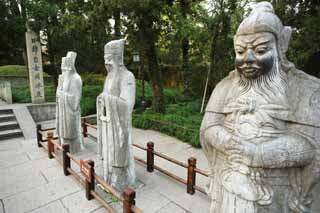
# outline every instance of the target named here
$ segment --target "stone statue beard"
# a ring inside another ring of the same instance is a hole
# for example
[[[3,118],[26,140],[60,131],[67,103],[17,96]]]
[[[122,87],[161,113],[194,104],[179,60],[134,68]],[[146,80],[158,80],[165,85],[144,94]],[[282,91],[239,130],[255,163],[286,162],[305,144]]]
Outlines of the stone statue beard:
[[[105,88],[108,88],[108,90],[111,90],[111,88],[115,88],[118,87],[118,86],[121,81],[121,73],[124,67],[124,65],[120,65],[116,66],[116,69],[114,69],[110,72],[109,70],[108,73],[107,79],[108,78],[109,80],[109,85],[105,85]],[[114,93],[113,95],[115,95]]]
[[[67,76],[70,76],[74,74],[75,72],[76,74],[76,70],[75,67],[71,67],[70,69],[66,69],[64,73],[66,73]]]
[[[275,51],[273,65],[271,69],[267,72],[254,79],[244,77],[239,71],[240,79],[238,83],[241,89],[241,94],[244,94],[252,90],[264,98],[269,103],[275,103],[287,106],[288,104],[288,100],[286,90],[287,92],[287,73],[281,70],[280,61],[276,48],[274,48]]]

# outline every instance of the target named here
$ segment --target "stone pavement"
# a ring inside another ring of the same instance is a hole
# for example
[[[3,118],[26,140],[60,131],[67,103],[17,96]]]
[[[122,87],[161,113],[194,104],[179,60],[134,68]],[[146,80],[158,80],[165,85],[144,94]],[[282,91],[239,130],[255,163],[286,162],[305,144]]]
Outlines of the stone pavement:
[[[9,104],[7,102],[0,98],[0,106],[3,106]]]
[[[83,187],[71,176],[65,177],[62,171],[62,167],[53,159],[48,159],[47,154],[43,148],[38,148],[35,139],[15,139],[0,142],[0,213],[41,212],[78,212],[99,213],[105,211],[96,200],[87,201],[85,195]],[[209,208],[209,198],[198,191],[193,195],[186,194],[186,186],[177,182],[157,171],[151,173],[147,173],[145,165],[136,162],[136,170],[139,183],[136,189],[136,205],[145,212],[206,212]],[[155,150],[185,162],[190,156],[197,157],[197,167],[207,170],[207,165],[206,160],[201,150],[195,149],[184,143],[176,139],[154,131],[149,130],[133,129],[133,138],[134,142],[145,146],[146,142],[151,141],[155,141]],[[101,163],[94,152],[97,144],[90,139],[85,139],[87,150],[77,154],[77,157],[84,159],[93,159],[96,163],[96,169],[97,173],[101,173]],[[167,169],[172,172],[181,177],[186,178],[186,169],[176,166],[169,162],[159,159],[155,157],[155,164]],[[202,187],[207,183],[207,179],[198,174],[197,177],[197,184]],[[145,159],[147,153],[134,148],[135,155]],[[121,205],[111,200],[108,201],[120,212],[122,212]],[[73,169],[79,173],[79,167],[72,165]],[[96,134],[95,130],[89,129],[91,134]],[[47,126],[53,125],[50,122]]]

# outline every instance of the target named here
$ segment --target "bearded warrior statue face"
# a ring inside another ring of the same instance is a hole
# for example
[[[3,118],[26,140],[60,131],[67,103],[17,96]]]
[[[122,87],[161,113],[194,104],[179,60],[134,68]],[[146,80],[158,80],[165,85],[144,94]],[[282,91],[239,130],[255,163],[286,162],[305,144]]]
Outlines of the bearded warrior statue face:
[[[257,4],[249,16],[242,21],[234,38],[234,46],[236,55],[235,62],[235,66],[240,78],[239,83],[243,91],[246,92],[252,89],[268,99],[268,101],[277,102],[281,100],[285,104],[286,94],[286,74],[291,65],[291,63],[287,60],[286,55],[292,31],[290,27],[284,26],[281,21],[275,13],[271,4],[267,2],[262,2]]]
[[[269,73],[273,67],[275,57],[276,49],[276,42],[275,38],[273,34],[268,32],[262,32],[258,33],[238,36],[235,40],[235,49],[236,57],[235,64],[238,71],[242,76],[248,79],[255,79],[262,75]]]

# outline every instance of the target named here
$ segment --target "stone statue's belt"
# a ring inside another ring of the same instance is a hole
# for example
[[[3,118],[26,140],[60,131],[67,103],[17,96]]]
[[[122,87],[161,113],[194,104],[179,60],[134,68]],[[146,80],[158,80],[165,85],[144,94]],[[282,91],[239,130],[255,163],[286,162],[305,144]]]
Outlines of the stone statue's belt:
[[[287,130],[279,130],[275,129],[271,130],[260,128],[256,128],[257,132],[258,132],[262,135],[260,136],[270,136],[279,134],[283,134],[287,132]],[[235,124],[230,122],[225,122],[224,125],[226,127],[230,130],[234,131],[235,129]]]

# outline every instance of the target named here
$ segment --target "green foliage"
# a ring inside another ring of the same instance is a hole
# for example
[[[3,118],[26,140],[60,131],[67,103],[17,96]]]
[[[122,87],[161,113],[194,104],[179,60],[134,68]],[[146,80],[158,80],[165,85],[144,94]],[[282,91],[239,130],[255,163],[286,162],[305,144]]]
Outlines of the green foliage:
[[[6,76],[23,77],[28,77],[28,72],[26,66],[22,65],[6,65],[4,66],[0,66],[0,76]],[[49,77],[49,75],[48,74],[44,72],[43,75],[45,77]]]
[[[30,103],[31,101],[30,90],[29,86],[25,85],[26,86],[14,87],[11,88],[12,92],[12,98],[14,103]]]
[[[199,134],[200,125],[201,125],[202,116],[200,113],[200,109],[201,105],[199,100],[192,102],[188,102],[176,104],[172,104],[168,105],[166,110],[166,114],[158,113],[151,109],[148,109],[143,113],[135,111],[133,118],[133,126],[140,128],[147,129],[151,129],[156,130],[177,138],[181,140],[190,144],[195,147],[200,147]]]
[[[191,144],[196,147],[200,147],[199,138],[199,127],[201,122],[200,107],[200,101],[191,102],[190,97],[186,97],[178,90],[165,88],[164,92],[168,106],[165,114],[157,113],[151,107],[144,112],[141,111],[141,100],[142,88],[141,81],[137,79],[135,112],[133,118],[133,125],[140,128],[148,128],[157,130],[180,139]],[[84,82],[81,103],[82,116],[94,114],[96,113],[96,98],[103,90],[103,84],[104,76],[97,74],[94,75],[87,73],[82,75]],[[12,88],[13,101],[17,103],[31,103],[30,90],[28,85],[23,85],[21,86]],[[52,85],[45,85],[45,94],[47,102],[55,102],[55,87]],[[150,103],[152,99],[152,90],[149,83],[145,82],[145,100]]]
[[[12,98],[14,103],[29,103],[31,102],[30,89],[28,85],[21,85],[23,86],[16,87],[12,87]],[[54,102],[55,100],[55,89],[53,85],[47,85],[44,87],[45,91],[46,100],[49,102]]]
[[[24,9],[23,0],[19,6],[20,1],[6,0],[0,0],[0,24],[1,28],[0,43],[0,65],[7,64],[22,64],[24,63],[22,55],[25,43],[25,13],[23,13]]]
[[[20,65],[8,65],[4,66],[0,66],[0,76],[12,76],[23,77],[27,77],[28,75],[27,69],[26,66]]]
[[[82,91],[82,96],[80,106],[81,104],[81,112],[82,116],[93,114],[97,113],[96,112],[96,98],[103,90],[103,84],[101,85],[102,84],[98,85],[98,84],[96,85],[84,85]]]
[[[94,73],[84,72],[86,73],[81,73],[81,77],[84,85],[103,85],[106,77],[107,76],[103,73],[98,73],[100,74]]]
[[[249,14],[248,5],[261,0],[252,0],[198,1],[176,0],[103,0],[78,1],[70,0],[23,0],[19,1],[7,0],[0,0],[0,24],[2,32],[0,36],[0,65],[7,64],[23,64],[25,52],[25,29],[26,15],[35,21],[30,25],[32,29],[42,33],[41,40],[43,47],[43,58],[46,72],[57,79],[60,68],[61,57],[66,55],[66,52],[72,50],[78,53],[76,68],[82,76],[84,84],[82,105],[83,115],[95,113],[95,97],[102,91],[105,75],[103,59],[103,46],[111,39],[126,38],[125,63],[129,68],[134,67],[137,71],[138,64],[132,64],[132,52],[140,52],[141,66],[149,83],[145,83],[145,100],[153,104],[153,108],[163,112],[164,104],[168,104],[168,110],[162,117],[153,111],[142,114],[136,120],[140,126],[156,126],[160,129],[171,134],[179,134],[190,135],[184,130],[175,131],[166,126],[147,119],[146,117],[156,115],[155,120],[165,119],[165,122],[180,123],[184,126],[188,124],[180,113],[179,107],[171,104],[189,102],[188,106],[179,106],[188,110],[192,97],[185,97],[177,87],[191,89],[191,95],[198,97],[202,95],[209,67],[211,72],[209,77],[208,96],[217,83],[229,73],[234,67],[233,37],[244,15]],[[320,12],[319,1],[306,0],[302,1],[285,0],[281,1],[271,1],[277,14],[284,24],[295,28],[287,57],[294,62],[298,68],[302,68],[308,73],[319,77],[319,67],[313,63],[308,70],[306,64],[320,54],[319,24]],[[12,66],[0,67],[0,76],[27,76],[27,72],[24,67]],[[28,86],[17,88],[13,88],[13,99],[17,102],[30,102]],[[55,101],[55,88],[49,85],[45,87],[47,101]],[[174,89],[163,89],[163,77],[177,82]],[[141,81],[137,80],[136,106],[139,111],[141,101]],[[191,142],[197,144],[191,136],[184,136]],[[174,79],[169,73],[178,72]],[[116,20],[114,25],[110,23],[110,19]]]

